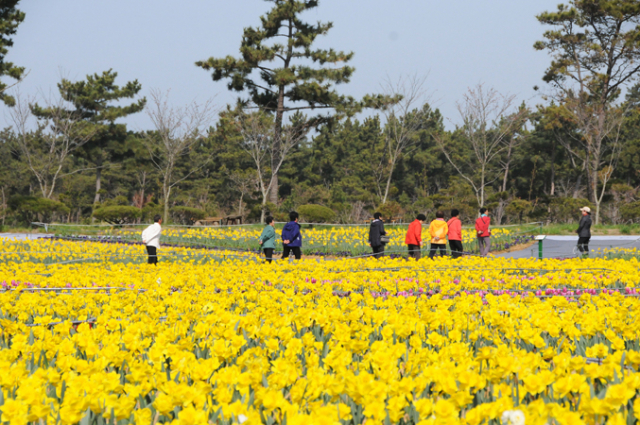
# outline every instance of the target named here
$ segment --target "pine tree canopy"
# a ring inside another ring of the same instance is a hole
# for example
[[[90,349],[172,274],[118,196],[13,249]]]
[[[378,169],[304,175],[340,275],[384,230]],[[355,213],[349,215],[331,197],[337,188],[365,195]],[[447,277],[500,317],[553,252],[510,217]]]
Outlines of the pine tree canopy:
[[[8,76],[16,80],[21,80],[25,70],[24,67],[15,66],[12,62],[7,62],[5,59],[9,47],[13,46],[13,41],[11,37],[15,34],[19,25],[25,19],[25,14],[16,8],[16,6],[19,0],[3,0],[0,4],[0,76]],[[7,84],[0,81],[0,100],[11,107],[15,102],[14,98],[5,92],[9,88]]]
[[[536,18],[543,24],[555,27],[544,33],[545,40],[536,42],[533,47],[538,50],[547,50],[552,57],[552,61],[545,74],[543,80],[566,91],[570,84],[576,83],[582,85],[592,98],[596,98],[601,102],[608,103],[617,99],[623,86],[634,78],[640,71],[640,3],[636,0],[571,0],[568,5],[560,4],[555,12],[543,12]]]
[[[112,123],[117,119],[143,110],[146,102],[145,98],[124,106],[117,106],[110,103],[129,98],[134,98],[142,88],[137,80],[127,82],[122,88],[114,83],[118,74],[111,69],[99,74],[87,75],[86,80],[74,82],[64,79],[57,86],[63,99],[74,106],[79,119],[84,119],[93,122]]]
[[[198,61],[196,65],[212,72],[214,82],[229,78],[228,89],[239,92],[246,91],[254,104],[262,109],[281,112],[320,108],[333,108],[340,112],[358,106],[353,98],[338,94],[333,87],[337,84],[348,83],[355,69],[347,65],[354,55],[332,49],[314,49],[312,45],[318,36],[325,35],[332,27],[332,23],[306,23],[299,16],[305,12],[318,6],[318,1],[282,0],[266,0],[273,3],[273,8],[265,15],[261,17],[261,25],[257,28],[245,28],[240,48],[241,57],[210,58],[205,61]],[[294,104],[284,105],[285,98]]]

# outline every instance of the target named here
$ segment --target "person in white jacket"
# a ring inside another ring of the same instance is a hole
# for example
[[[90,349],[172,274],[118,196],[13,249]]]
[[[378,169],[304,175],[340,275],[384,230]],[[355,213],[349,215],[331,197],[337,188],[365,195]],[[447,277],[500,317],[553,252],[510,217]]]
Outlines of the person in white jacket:
[[[161,234],[161,227],[162,219],[160,215],[154,215],[154,223],[145,229],[142,233],[142,241],[146,246],[148,254],[148,264],[157,264],[157,250],[160,246],[159,242]]]

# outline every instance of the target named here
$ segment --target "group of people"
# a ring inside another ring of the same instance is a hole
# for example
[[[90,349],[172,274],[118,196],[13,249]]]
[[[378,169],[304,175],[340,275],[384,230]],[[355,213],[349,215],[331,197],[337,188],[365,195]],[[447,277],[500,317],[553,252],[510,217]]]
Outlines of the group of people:
[[[441,211],[436,212],[436,218],[429,224],[429,232],[431,236],[429,255],[431,259],[438,254],[443,256],[447,254],[447,240],[452,258],[458,258],[463,255],[462,232],[462,223],[457,209],[451,209],[450,214],[450,219],[445,222],[445,214]],[[286,223],[281,233],[283,248],[282,258],[286,260],[292,253],[295,259],[300,259],[302,254],[302,237],[300,232],[299,213],[292,211],[289,215],[290,222]],[[378,258],[384,255],[385,247],[390,241],[385,230],[381,212],[376,212],[370,225],[368,242],[373,251],[372,256]],[[420,259],[423,245],[422,236],[422,229],[427,217],[423,214],[418,214],[415,220],[409,225],[406,235],[405,240],[410,258]],[[153,224],[145,229],[142,233],[142,241],[146,246],[149,264],[157,264],[157,251],[160,239],[162,219],[161,215],[155,215]],[[491,236],[489,211],[485,208],[480,208],[478,217],[475,222],[475,229],[481,257],[487,256],[491,246]],[[258,240],[267,262],[271,263],[276,246],[276,235],[274,218],[270,216],[265,219],[265,226]],[[578,230],[578,248],[583,255],[588,255],[589,247],[591,220],[589,207],[580,208],[582,215]]]
[[[447,254],[447,242],[448,240],[452,258],[458,258],[463,255],[462,234],[462,223],[457,209],[452,209],[450,213],[450,219],[446,222],[444,212],[440,211],[436,212],[436,219],[429,224],[429,232],[431,236],[429,255],[431,259],[438,254],[443,256]],[[427,217],[423,214],[418,214],[415,220],[409,225],[405,239],[410,258],[420,259],[423,245],[422,236],[422,229]],[[376,212],[370,226],[369,237],[369,244],[373,251],[373,256],[377,258],[384,256],[385,246],[389,241],[386,235],[381,213]],[[480,215],[475,223],[475,228],[481,256],[486,256],[490,249],[490,228],[491,220],[485,207],[479,210]]]
[[[298,212],[292,211],[289,215],[290,221],[286,223],[282,231],[281,236],[283,247],[283,259],[288,258],[292,252],[296,260],[300,259],[302,254],[301,250],[302,244],[302,238],[300,233],[299,216]],[[259,243],[261,246],[267,262],[271,263],[273,259],[273,255],[276,244],[275,222],[273,216],[268,216],[265,221],[266,225],[259,239]]]
[[[433,258],[439,250],[441,255],[446,255],[446,244],[448,239],[453,258],[458,258],[463,254],[462,237],[462,224],[459,218],[459,210],[453,209],[449,220],[444,222],[444,213],[439,210],[436,214],[436,219],[430,224],[431,244],[429,258]],[[283,248],[282,258],[286,260],[292,253],[296,260],[302,257],[302,237],[300,232],[299,215],[296,211],[292,211],[289,215],[290,222],[286,223],[281,233],[281,237]],[[384,226],[381,213],[376,212],[370,225],[369,238],[369,244],[372,248],[374,257],[380,257],[384,255],[385,244],[389,242]],[[142,233],[142,241],[146,246],[149,264],[157,264],[157,252],[160,240],[162,219],[161,215],[155,215],[153,224],[145,229]],[[421,258],[422,240],[422,227],[426,220],[425,214],[418,214],[417,218],[409,226],[405,240],[409,253],[409,257],[417,259]],[[275,222],[273,216],[268,216],[265,221],[265,226],[258,240],[267,262],[271,263],[276,246],[276,237]],[[476,222],[476,228],[481,249],[481,255],[488,255],[490,244],[490,219],[486,208],[480,208],[481,215]]]

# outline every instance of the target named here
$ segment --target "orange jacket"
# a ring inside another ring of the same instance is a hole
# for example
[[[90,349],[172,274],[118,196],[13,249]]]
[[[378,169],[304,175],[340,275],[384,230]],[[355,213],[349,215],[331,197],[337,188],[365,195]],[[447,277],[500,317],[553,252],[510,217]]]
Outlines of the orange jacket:
[[[422,231],[422,222],[416,219],[410,224],[406,235],[405,242],[406,245],[420,245],[422,241],[421,235]]]
[[[447,223],[448,227],[448,240],[462,241],[462,227],[460,219],[456,217],[452,217]]]
[[[437,219],[432,221],[430,225],[429,230],[431,237],[431,244],[442,244],[446,245],[446,239],[448,231],[448,226],[444,219]]]

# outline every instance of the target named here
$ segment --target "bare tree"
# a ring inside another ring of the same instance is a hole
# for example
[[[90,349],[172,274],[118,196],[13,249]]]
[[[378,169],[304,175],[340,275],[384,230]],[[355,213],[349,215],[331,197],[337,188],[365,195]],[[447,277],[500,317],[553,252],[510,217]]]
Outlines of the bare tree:
[[[174,187],[188,178],[207,164],[211,156],[207,156],[194,163],[190,163],[185,173],[176,173],[176,167],[180,161],[190,154],[196,145],[201,142],[207,130],[212,123],[215,111],[211,99],[201,105],[194,102],[184,107],[174,107],[169,104],[168,97],[168,92],[164,93],[155,89],[151,91],[151,102],[147,107],[147,111],[156,131],[146,133],[145,142],[152,162],[159,172],[162,180],[162,190],[165,220],[168,216],[171,192]]]
[[[479,84],[474,88],[470,88],[464,96],[463,101],[458,103],[457,107],[463,122],[461,132],[465,146],[463,150],[470,150],[469,154],[458,152],[454,147],[451,139],[447,138],[440,134],[434,134],[434,138],[448,160],[465,181],[470,184],[474,191],[479,205],[484,205],[486,198],[486,188],[500,178],[500,156],[508,151],[511,140],[510,136],[518,126],[522,125],[522,117],[527,110],[512,111],[515,96],[504,96],[492,88],[486,90],[483,84]]]
[[[425,116],[420,109],[428,102],[428,96],[425,87],[426,76],[401,76],[397,81],[393,81],[388,77],[382,84],[382,88],[387,99],[392,100],[384,105],[379,105],[381,112],[385,119],[384,137],[385,141],[385,157],[381,158],[377,167],[374,167],[374,173],[382,203],[386,203],[389,195],[393,173],[401,156],[410,154],[415,148],[418,142],[418,133],[425,123]]]
[[[240,193],[240,197],[238,201],[238,210],[237,214],[244,217],[245,212],[244,209],[244,200],[245,196],[252,198],[251,194],[255,192],[258,188],[258,179],[255,172],[248,170],[245,171],[237,170],[229,174],[230,179],[233,183],[236,189]]]
[[[9,109],[9,115],[13,129],[16,135],[15,142],[17,153],[24,158],[30,170],[37,180],[41,194],[45,198],[50,199],[54,192],[57,182],[72,153],[89,141],[96,131],[65,108],[64,100],[47,100],[44,109],[37,105],[33,99],[26,100],[17,94],[15,106]],[[46,110],[46,115],[41,115],[36,119],[33,110]]]
[[[621,148],[620,136],[625,113],[624,106],[614,106],[604,102],[592,102],[584,98],[589,97],[585,92],[576,94],[569,90],[564,97],[564,106],[574,118],[579,129],[574,140],[574,146],[566,141],[563,145],[569,154],[573,163],[575,163],[586,172],[588,183],[588,195],[593,201],[596,206],[595,217],[595,223],[599,224],[601,204],[619,159]]]
[[[272,189],[277,182],[277,178],[280,168],[290,152],[307,134],[310,123],[302,119],[296,120],[296,116],[292,117],[291,121],[282,127],[277,144],[271,115],[260,110],[249,113],[242,111],[236,113],[232,118],[235,128],[241,136],[237,140],[239,145],[252,159],[254,163],[259,190],[262,196],[261,222],[264,221],[267,202]]]

